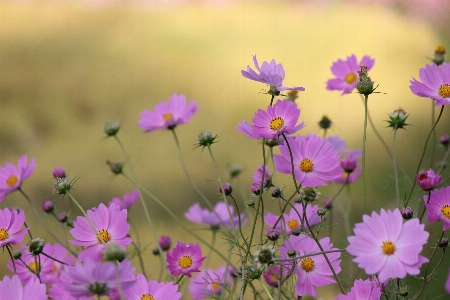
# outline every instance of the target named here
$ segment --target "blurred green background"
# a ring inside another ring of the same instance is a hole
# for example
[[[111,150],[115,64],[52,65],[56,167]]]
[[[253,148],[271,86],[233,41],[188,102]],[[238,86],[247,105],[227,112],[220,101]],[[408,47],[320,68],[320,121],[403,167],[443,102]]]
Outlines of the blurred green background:
[[[348,148],[361,148],[364,111],[358,94],[343,95],[325,90],[325,82],[332,77],[330,66],[335,61],[355,53],[359,59],[366,54],[376,59],[371,75],[381,93],[370,96],[369,107],[375,125],[390,146],[393,134],[386,127],[387,114],[401,107],[409,113],[411,126],[398,134],[397,147],[399,161],[412,179],[427,134],[431,127],[431,100],[417,97],[409,91],[409,82],[428,61],[438,44],[449,45],[448,32],[426,19],[417,19],[382,5],[314,2],[228,1],[176,3],[169,2],[93,4],[89,3],[36,2],[28,3],[2,2],[0,8],[0,166],[9,161],[16,163],[21,154],[36,158],[37,170],[22,186],[38,207],[44,199],[54,199],[58,212],[68,210],[68,198],[52,196],[52,169],[58,165],[65,168],[70,179],[78,177],[73,195],[88,209],[134,188],[125,178],[113,176],[104,161],[124,161],[124,156],[114,139],[105,139],[102,131],[106,121],[119,121],[122,126],[119,136],[130,155],[140,182],[166,203],[184,221],[183,213],[192,204],[200,201],[183,174],[172,135],[168,130],[144,134],[136,124],[142,111],[168,99],[173,92],[183,93],[201,107],[190,123],[176,128],[188,168],[196,183],[213,202],[218,201],[216,175],[208,153],[194,148],[196,137],[202,129],[218,133],[220,142],[213,146],[223,177],[231,163],[242,167],[240,199],[243,208],[250,196],[249,186],[252,174],[262,162],[261,145],[236,131],[235,126],[244,119],[250,120],[257,109],[267,107],[270,97],[264,94],[265,85],[242,78],[239,71],[252,64],[252,55],[256,54],[260,62],[274,58],[285,67],[287,86],[302,86],[306,88],[297,101],[306,127],[301,133],[320,133],[317,123],[324,114],[331,118],[333,126],[329,133],[346,139]],[[395,208],[395,195],[392,163],[369,128],[367,156],[369,209]],[[155,246],[139,202],[130,211],[130,216],[141,230],[143,243],[148,245],[145,258],[149,274],[156,276],[159,272],[159,261],[149,252]],[[149,200],[150,209],[159,235],[168,234],[185,242],[196,242],[178,227],[158,206]],[[18,206],[25,209],[34,234],[52,240],[40,227],[27,202],[17,193],[12,193],[1,203],[0,207]],[[360,222],[364,208],[362,202],[362,185],[360,181],[350,188],[353,201],[351,223]],[[438,273],[431,283],[435,285],[427,299],[446,299],[443,283],[447,275],[448,263]],[[334,220],[339,223],[334,231],[333,241],[337,247],[346,247],[343,220],[338,213]],[[445,110],[436,134],[449,133],[449,112]],[[426,225],[431,231],[430,241],[438,239],[441,224]],[[278,175],[279,184],[292,191],[290,176]],[[338,187],[333,186],[320,189],[323,197],[331,197]],[[47,222],[62,239],[63,234],[54,220],[48,218]],[[266,209],[275,213],[277,206],[268,197]],[[443,156],[445,150],[435,147],[436,161]],[[410,191],[406,181],[402,179],[402,194]],[[229,246],[221,239],[218,246],[225,251]],[[221,262],[213,257],[212,266],[218,266]],[[206,228],[185,221],[192,228]],[[350,196],[342,194],[342,201],[346,202]],[[334,285],[325,290],[337,292]],[[9,273],[2,265],[1,274]],[[209,239],[209,232],[199,231]]]

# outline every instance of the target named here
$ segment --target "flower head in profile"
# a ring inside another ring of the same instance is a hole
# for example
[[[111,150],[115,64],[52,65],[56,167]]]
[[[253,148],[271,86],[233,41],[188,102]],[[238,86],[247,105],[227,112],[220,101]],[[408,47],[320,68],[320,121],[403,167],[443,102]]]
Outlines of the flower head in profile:
[[[103,243],[107,244],[113,242],[123,248],[124,248],[133,241],[127,236],[130,226],[127,222],[127,210],[125,209],[121,210],[118,205],[112,204],[107,208],[102,202],[99,207],[87,211],[87,215],[91,219],[93,224],[102,238],[103,242],[99,238],[89,223],[86,217],[78,216],[76,221],[74,223],[74,228],[69,231],[75,239],[70,241],[73,244],[77,246],[82,246],[85,248],[78,254],[78,259],[81,261],[91,258],[98,261],[102,259],[103,254],[102,253],[105,247]]]
[[[34,171],[36,166],[34,158],[28,162],[27,156],[23,154],[18,160],[17,168],[14,164],[8,162],[4,167],[0,167],[0,203],[6,196],[6,195],[20,188],[23,181],[24,180],[31,176]]]
[[[144,300],[148,299],[157,300],[164,300],[168,299],[175,300],[179,300],[182,295],[178,290],[178,285],[171,282],[166,283],[162,282],[158,282],[154,280],[148,282],[144,275],[140,274],[136,276],[136,284],[132,287],[124,291],[124,295],[126,299],[131,300]]]
[[[439,67],[437,64],[427,65],[419,70],[419,75],[421,82],[414,78],[410,82],[410,90],[417,96],[430,98],[436,101],[435,106],[445,105],[450,104],[450,63],[445,62]]]
[[[443,232],[450,228],[450,186],[447,187],[436,190],[431,191],[430,198],[426,194],[423,198],[428,212],[427,217],[430,222],[435,222],[439,221],[439,220],[443,222]]]
[[[368,71],[373,67],[375,60],[369,56],[365,55],[359,63],[358,63],[355,55],[347,56],[347,60],[342,60],[340,59],[333,63],[331,67],[331,71],[336,77],[327,81],[327,90],[338,90],[342,91],[342,95],[349,93],[354,89],[359,81],[359,76],[360,66],[366,66]]]
[[[340,166],[339,156],[338,151],[335,150],[332,144],[316,135],[311,135],[306,137],[296,136],[288,139],[293,158],[294,170],[294,177],[305,187],[313,187],[322,185],[326,185],[326,180],[333,180],[339,177],[337,170]],[[292,174],[291,156],[290,151],[287,145],[280,145],[280,149],[281,155],[274,155],[275,166],[277,171],[287,174]]]
[[[174,93],[167,102],[161,102],[156,105],[154,111],[145,110],[141,113],[138,125],[146,132],[162,129],[172,129],[176,126],[188,122],[198,110],[198,107],[193,99],[186,105],[186,96],[183,94],[178,95]]]
[[[265,60],[260,67],[255,54],[253,60],[256,71],[255,71],[249,66],[247,66],[247,71],[241,69],[241,73],[245,78],[267,84],[270,86],[270,92],[277,95],[281,91],[288,90],[292,90],[303,91],[306,90],[302,87],[293,87],[291,88],[283,86],[282,84],[285,77],[285,72],[282,64],[277,64],[273,58],[270,63]]]
[[[45,284],[39,282],[36,276],[34,278],[24,285],[22,283],[18,276],[16,275],[11,277],[5,276],[0,282],[0,291],[1,299],[6,300],[27,300],[31,299],[36,300],[47,300],[46,288]]]
[[[355,280],[354,284],[350,291],[347,295],[340,295],[334,300],[379,300],[382,294],[382,290],[380,285],[376,278],[368,279],[365,280],[361,279]]]
[[[282,259],[285,260],[284,269],[289,270],[297,275],[298,279],[295,286],[295,293],[300,296],[305,295],[309,295],[316,296],[316,287],[330,284],[335,282],[332,271],[329,266],[323,254],[319,255],[312,255],[315,253],[322,252],[315,241],[311,238],[302,233],[298,236],[291,235],[279,249]],[[333,252],[326,254],[335,272],[338,273],[341,271],[340,262],[340,252]],[[319,241],[324,251],[333,250],[337,250],[326,236]],[[292,258],[292,253],[296,254]]]
[[[363,215],[363,223],[356,224],[354,230],[355,235],[348,237],[349,245],[346,249],[348,253],[355,257],[353,261],[357,263],[359,267],[365,270],[366,274],[373,275],[378,274],[379,281],[383,282],[389,279],[399,278],[403,278],[407,275],[415,275],[419,274],[421,265],[429,259],[420,255],[424,244],[426,244],[429,234],[424,229],[424,225],[420,223],[418,218],[414,218],[403,223],[403,218],[398,208],[393,211],[381,209],[381,213],[372,212],[371,216]]]
[[[278,287],[278,285],[279,281],[283,280],[288,274],[288,270],[285,270],[280,267],[280,265],[275,265],[275,264],[270,266],[267,270],[263,272],[263,276],[267,284],[272,287]]]
[[[200,300],[208,298],[214,298],[220,296],[223,290],[227,288],[230,284],[230,276],[226,274],[227,267],[223,266],[214,270],[212,269],[207,269],[202,271],[190,280],[188,288],[189,292],[191,296],[194,300]],[[229,267],[229,271],[233,268]]]
[[[206,209],[202,209],[199,203],[194,203],[188,210],[184,215],[189,220],[195,223],[204,224],[210,225],[215,228],[218,228],[223,225],[228,228],[232,228],[232,223],[230,220],[227,208],[226,203],[220,200],[214,207],[213,211]],[[234,211],[234,206],[229,207],[231,213],[233,216],[233,222],[237,227],[239,220],[239,216],[233,215]],[[241,225],[243,226],[247,221],[244,214],[241,214]]]
[[[179,241],[178,240],[176,247],[174,247],[172,251],[166,253],[166,260],[168,264],[166,268],[169,270],[172,276],[176,276],[181,274],[185,275],[190,278],[192,277],[191,272],[200,272],[199,268],[206,257],[202,257],[202,252],[199,244],[191,244],[193,243],[187,245]]]
[[[289,234],[302,229],[302,221],[304,213],[302,204],[294,204],[293,208],[290,210],[289,214],[284,214],[283,220],[284,221],[279,221],[279,216],[269,213],[265,216],[264,221],[272,228],[277,228],[281,229],[284,228],[281,222],[285,222],[286,233]],[[318,205],[312,206],[309,202],[306,206],[306,213],[305,217],[308,221],[310,226],[320,223],[320,217],[316,214],[319,209]]]
[[[127,209],[131,207],[137,200],[139,197],[139,191],[136,189],[131,192],[127,193],[124,194],[122,199],[115,197],[109,202],[109,206],[112,204],[118,205],[120,208],[121,209]]]
[[[236,129],[250,137],[258,139],[264,138],[269,139],[277,138],[283,133],[287,135],[292,134],[304,127],[304,122],[298,125],[296,125],[301,112],[294,103],[286,100],[279,100],[273,105],[269,105],[266,111],[259,109],[255,114],[252,120],[254,124],[247,127],[248,123],[241,123]]]
[[[15,210],[10,210],[9,208],[0,209],[0,247],[10,244],[11,245],[17,245],[21,243],[29,229],[30,228],[21,229],[24,224],[25,220],[25,214],[23,210],[19,212]]]
[[[436,186],[440,184],[442,177],[441,175],[437,174],[430,168],[429,170],[420,174],[416,175],[416,180],[419,185],[423,190],[428,191],[433,190]]]
[[[254,172],[252,177],[253,181],[250,187],[251,191],[256,195],[259,195],[261,186],[262,183],[262,188],[265,189],[270,187],[272,183],[271,182],[271,175],[268,167],[261,164],[258,168],[257,171]]]

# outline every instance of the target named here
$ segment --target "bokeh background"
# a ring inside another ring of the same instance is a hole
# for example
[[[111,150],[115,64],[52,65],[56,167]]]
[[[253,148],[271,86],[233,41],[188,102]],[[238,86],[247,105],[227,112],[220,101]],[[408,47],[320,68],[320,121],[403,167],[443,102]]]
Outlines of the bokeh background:
[[[320,133],[317,123],[325,114],[334,122],[329,134],[344,137],[349,148],[361,148],[364,111],[359,94],[344,95],[325,90],[325,82],[331,77],[330,64],[351,54],[371,56],[377,60],[370,76],[379,84],[378,93],[370,96],[369,108],[376,127],[390,146],[393,134],[386,126],[387,114],[400,107],[408,112],[411,126],[398,134],[397,147],[399,162],[412,180],[431,122],[431,100],[417,97],[409,91],[409,82],[429,60],[438,44],[449,46],[450,22],[445,22],[450,10],[449,1],[230,1],[1,1],[0,9],[0,166],[9,161],[16,163],[21,154],[36,158],[37,168],[33,176],[24,183],[23,188],[38,209],[44,199],[54,199],[58,212],[69,209],[68,198],[52,196],[52,169],[57,166],[65,167],[69,178],[77,178],[74,195],[87,210],[133,189],[133,185],[111,173],[105,161],[124,161],[125,157],[115,141],[104,137],[103,128],[106,121],[118,121],[122,126],[119,136],[130,155],[140,182],[166,203],[184,222],[208,238],[211,234],[206,227],[189,223],[182,213],[200,199],[189,185],[181,167],[172,135],[168,130],[144,134],[136,124],[142,111],[168,99],[173,92],[182,93],[201,107],[190,123],[176,128],[187,167],[195,182],[213,202],[219,201],[215,171],[208,153],[194,148],[196,137],[202,129],[218,133],[220,142],[212,146],[224,179],[229,167],[236,163],[242,170],[240,181],[235,183],[242,209],[251,197],[249,188],[252,174],[262,162],[261,145],[236,131],[235,126],[244,119],[250,120],[257,109],[266,108],[270,99],[265,93],[265,85],[242,78],[239,71],[252,64],[252,55],[256,54],[260,61],[275,59],[284,66],[286,73],[285,85],[306,87],[297,101],[307,127],[300,133]],[[395,208],[395,194],[392,163],[369,128],[367,156],[369,209]],[[159,275],[159,260],[151,255],[154,244],[139,202],[130,209],[130,216],[141,230],[148,273]],[[158,234],[167,234],[186,243],[196,241],[178,227],[159,207],[148,199]],[[29,205],[19,193],[12,193],[0,204],[1,208],[15,206],[25,209],[34,234],[52,241],[33,215]],[[443,286],[449,268],[447,262],[433,279],[426,299],[447,299]],[[362,185],[360,181],[351,187],[352,211],[351,223],[360,222],[363,211]],[[337,247],[345,247],[347,243],[342,219],[337,212],[333,241]],[[449,112],[445,110],[436,134],[449,133]],[[63,238],[63,231],[55,220],[42,214],[47,225]],[[440,224],[426,226],[431,232],[430,241],[439,239]],[[278,175],[279,185],[292,190],[290,176]],[[322,200],[337,191],[337,185],[321,189]],[[435,163],[445,152],[435,144],[430,145],[435,152]],[[328,292],[336,293],[336,286],[320,290],[324,299],[330,299]],[[401,178],[402,194],[409,191],[408,179]],[[221,238],[217,246],[225,251],[229,245]],[[268,198],[267,211],[278,212]],[[350,202],[347,191],[341,198],[342,203]],[[212,257],[211,266],[219,266],[220,260]],[[2,262],[1,275],[10,274]],[[414,288],[420,281],[412,281],[407,283]],[[422,167],[430,166],[428,157]],[[80,214],[74,209],[71,218]],[[355,266],[355,273],[364,276]],[[7,261],[5,252],[1,261]]]

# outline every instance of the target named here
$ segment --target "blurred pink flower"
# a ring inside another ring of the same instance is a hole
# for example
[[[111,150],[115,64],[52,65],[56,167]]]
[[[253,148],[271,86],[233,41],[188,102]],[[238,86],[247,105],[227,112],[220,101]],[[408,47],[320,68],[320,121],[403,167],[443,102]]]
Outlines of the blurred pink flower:
[[[424,195],[423,199],[424,199],[427,211],[427,217],[430,222],[436,222],[440,220],[443,222],[443,232],[450,228],[450,186],[447,187],[431,191],[430,198],[428,198],[428,195]]]
[[[226,276],[226,267],[222,266],[214,270],[208,269],[202,271],[190,280],[188,288],[189,292],[191,296],[194,300],[199,300],[209,298],[214,298],[220,296],[222,290],[227,288],[230,283],[230,275]],[[229,270],[233,269],[230,265]]]
[[[430,168],[429,170],[420,174],[416,175],[416,178],[417,182],[422,189],[426,191],[429,191],[435,188],[436,186],[440,184],[442,177],[441,175],[437,174]]]
[[[195,223],[203,224],[207,224],[217,228],[223,225],[228,228],[232,228],[232,224],[229,217],[228,211],[226,207],[226,203],[220,200],[215,206],[213,211],[206,209],[201,208],[200,203],[194,203],[188,210],[184,215],[189,220]],[[234,214],[233,219],[235,226],[239,226],[239,217]],[[244,214],[241,214],[241,220],[242,226],[246,224],[247,220]],[[230,211],[232,216],[234,212],[234,207],[230,205]]]
[[[346,295],[340,295],[334,300],[380,300],[382,293],[381,287],[378,281],[373,276],[372,280],[368,279],[365,280],[361,279],[355,280],[354,284],[350,292]]]
[[[258,167],[257,171],[254,172],[252,177],[253,181],[250,187],[251,191],[257,196],[260,192],[261,184],[262,182],[262,187],[263,189],[268,188],[271,186],[271,175],[268,166],[263,167],[265,166],[262,164]]]
[[[285,223],[286,229],[286,233],[290,234],[293,232],[298,231],[302,229],[303,207],[301,204],[294,204],[294,208],[291,208],[289,214],[284,214],[283,217]],[[313,206],[308,203],[306,206],[306,217],[310,226],[320,223],[320,217],[316,214],[319,209],[318,205]],[[264,220],[270,227],[269,229],[273,228],[280,217],[271,213],[269,213],[265,216]],[[277,224],[275,228],[283,229],[282,224],[283,220],[280,220]],[[305,228],[307,226],[305,222]]]
[[[435,65],[437,64],[427,65],[419,70],[419,76],[422,82],[420,82],[413,78],[410,82],[411,83],[410,88],[411,91],[418,96],[430,98],[435,100],[435,106],[445,105],[450,104],[450,63],[445,62],[440,66]]]
[[[46,291],[46,286],[38,281],[37,277],[35,277],[23,286],[21,281],[17,275],[12,276],[12,278],[5,276],[1,282],[0,280],[0,294],[2,300],[27,300],[31,299],[36,300],[47,300],[48,298]]]
[[[123,194],[123,200],[119,198],[115,197],[110,201],[108,206],[112,205],[110,204],[115,204],[119,206],[122,209],[127,209],[131,207],[137,200],[139,197],[139,191],[136,189],[131,192]]]
[[[27,228],[20,230],[24,224],[25,220],[25,214],[23,210],[19,212],[15,210],[11,210],[8,208],[4,208],[2,211],[0,208],[0,247],[10,244],[11,245],[17,245],[21,243],[29,229]]]
[[[20,188],[23,181],[24,180],[31,176],[34,171],[36,166],[34,158],[28,163],[27,155],[22,155],[18,160],[17,169],[13,164],[9,162],[3,167],[0,167],[0,203],[6,196],[6,195]]]

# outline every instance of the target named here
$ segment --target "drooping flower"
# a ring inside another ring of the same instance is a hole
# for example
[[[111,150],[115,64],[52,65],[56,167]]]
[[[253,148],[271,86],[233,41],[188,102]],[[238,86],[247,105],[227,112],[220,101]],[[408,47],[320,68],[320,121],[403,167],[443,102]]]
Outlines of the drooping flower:
[[[357,263],[359,267],[365,270],[366,274],[372,275],[377,274],[380,282],[395,278],[403,278],[407,275],[415,275],[419,274],[421,265],[429,259],[419,255],[430,234],[424,230],[424,225],[419,222],[418,218],[414,218],[403,223],[403,218],[398,208],[393,211],[381,209],[381,213],[372,212],[371,216],[363,215],[363,223],[356,224],[354,230],[355,236],[348,237],[349,245],[345,250],[352,255],[356,257],[352,260]]]
[[[307,137],[296,136],[288,139],[293,158],[294,170],[294,177],[305,187],[313,187],[321,185],[326,185],[326,180],[333,180],[339,177],[337,170],[340,167],[338,151],[334,150],[332,144],[316,135],[311,135]],[[277,171],[287,174],[292,174],[291,155],[287,145],[281,145],[280,148],[281,155],[274,155],[275,166]]]
[[[291,234],[293,232],[298,231],[302,229],[303,210],[303,206],[300,204],[294,204],[294,208],[291,208],[289,214],[284,214],[283,217],[285,224],[287,234]],[[309,225],[312,226],[320,222],[320,217],[316,214],[319,209],[318,205],[312,206],[309,202],[306,206],[306,213],[305,218],[307,218]],[[274,227],[283,230],[282,219],[277,223],[279,216],[275,215],[271,213],[269,213],[264,217],[264,221],[271,227],[269,229]],[[306,221],[304,226],[307,227]]]
[[[30,228],[21,229],[24,224],[25,220],[25,214],[23,210],[19,212],[15,210],[12,211],[8,208],[4,208],[2,211],[0,208],[0,248],[8,244],[13,245],[17,245],[21,243],[29,229]]]
[[[127,210],[125,209],[121,210],[118,205],[112,204],[107,208],[102,202],[98,207],[87,211],[87,214],[90,219],[102,238],[105,244],[113,242],[123,248],[124,248],[133,241],[127,236],[130,226],[126,221],[127,217]],[[86,218],[79,215],[74,223],[74,228],[69,231],[75,239],[70,241],[73,245],[86,247],[79,253],[78,260],[83,261],[89,257],[98,260],[102,259],[102,252],[105,247],[102,242],[98,237]]]
[[[423,190],[428,191],[433,190],[436,186],[440,184],[442,177],[441,175],[437,174],[430,168],[429,170],[420,174],[416,175],[416,180],[419,185]]]
[[[212,269],[207,269],[202,271],[190,280],[188,288],[190,294],[193,299],[196,300],[206,299],[218,297],[222,292],[225,289],[230,285],[230,276],[226,274],[226,267],[222,266],[214,270]],[[233,268],[229,267],[229,271]]]
[[[114,204],[118,205],[120,208],[121,209],[127,209],[131,207],[137,200],[139,197],[139,191],[136,189],[131,192],[123,194],[123,200],[119,198],[115,197],[109,202],[109,205]]]
[[[17,169],[12,163],[8,162],[4,167],[0,167],[0,203],[6,196],[6,195],[20,188],[23,181],[24,180],[31,176],[34,171],[36,166],[34,158],[31,159],[29,163],[26,155],[22,155],[18,160]]]
[[[331,67],[331,71],[336,77],[327,81],[327,90],[338,90],[342,91],[342,95],[349,93],[354,89],[359,81],[359,76],[358,71],[360,70],[360,66],[366,66],[368,71],[373,67],[375,60],[368,56],[366,54],[358,64],[355,54],[347,57],[345,61],[340,59],[333,63]]]
[[[148,282],[144,275],[140,274],[136,276],[136,283],[133,287],[128,289],[124,291],[124,295],[126,299],[131,300],[165,300],[169,299],[174,300],[179,300],[182,295],[178,290],[178,285],[171,282],[166,283],[162,282],[158,282],[154,280]]]
[[[426,207],[428,212],[427,217],[430,222],[436,222],[440,220],[443,222],[443,231],[446,231],[450,226],[450,186],[449,186],[436,190],[431,191],[430,197],[428,200],[428,195],[424,195],[423,199],[424,199]]]
[[[316,287],[325,285],[335,283],[332,272],[323,254],[317,255],[313,254],[322,252],[315,241],[311,238],[302,233],[298,236],[291,235],[279,249],[282,259],[285,260],[284,266],[286,270],[290,270],[296,274],[298,278],[295,287],[295,293],[300,296],[305,295],[309,295],[316,296]],[[340,262],[340,252],[333,252],[326,254],[336,274],[341,271]],[[324,251],[333,250],[337,250],[326,236],[319,241]],[[290,256],[293,250],[295,253],[295,257]]]
[[[23,286],[21,281],[17,275],[12,276],[12,278],[5,276],[0,283],[0,291],[1,299],[6,300],[27,300],[31,299],[36,300],[47,300],[46,288],[45,284],[40,283],[36,277],[31,280]]]
[[[263,189],[267,188],[271,186],[271,176],[270,171],[268,167],[262,164],[258,167],[257,171],[254,172],[252,177],[253,181],[250,187],[251,191],[257,196],[260,192],[261,184],[262,182],[262,187]]]
[[[445,105],[450,104],[450,63],[445,62],[440,66],[435,65],[437,64],[427,65],[419,70],[419,76],[422,82],[418,81],[414,78],[410,82],[410,90],[418,96],[423,97],[431,98],[436,101],[435,106]]]
[[[202,252],[199,244],[192,244],[187,245],[179,241],[178,240],[176,247],[173,248],[171,252],[167,252],[166,260],[168,264],[166,268],[169,270],[172,276],[176,276],[181,274],[185,275],[190,278],[192,277],[191,272],[200,272],[199,268],[206,257],[202,257]]]
[[[169,98],[168,102],[161,102],[156,105],[154,111],[145,110],[141,113],[138,125],[146,132],[162,129],[172,129],[176,126],[188,122],[198,110],[198,107],[193,99],[186,106],[186,96],[183,94],[178,95],[175,93]]]
[[[340,294],[335,300],[379,300],[382,294],[382,290],[380,285],[376,278],[371,279],[367,279],[365,280],[361,279],[355,280],[354,284],[349,293],[345,295]]]
[[[195,223],[204,224],[210,225],[215,228],[218,228],[223,225],[228,228],[232,228],[232,223],[229,217],[227,207],[225,202],[221,201],[215,205],[213,212],[207,209],[202,209],[199,203],[194,203],[188,210],[184,215],[189,220]],[[229,207],[231,213],[233,216],[233,222],[237,227],[239,224],[239,216],[234,215],[234,206]],[[246,224],[247,219],[243,213],[240,216],[242,226]]]
[[[247,66],[247,71],[241,70],[241,73],[245,78],[267,84],[270,86],[270,90],[276,94],[281,91],[288,90],[292,90],[303,91],[306,90],[302,87],[293,87],[291,88],[283,86],[282,84],[285,77],[285,73],[282,64],[277,64],[273,58],[270,63],[264,61],[260,68],[256,56],[257,55],[253,55],[253,60],[255,67],[259,74],[253,70],[250,66]]]

